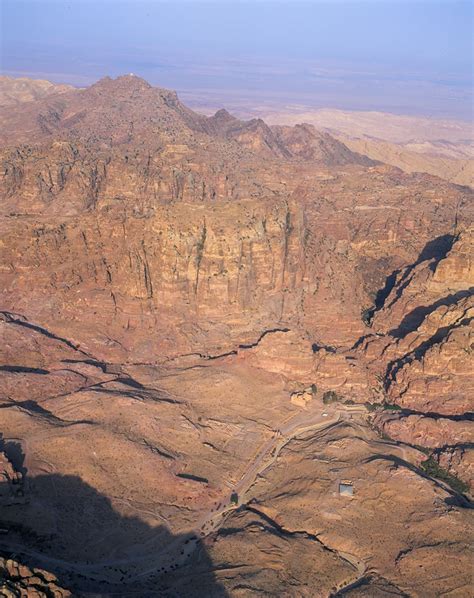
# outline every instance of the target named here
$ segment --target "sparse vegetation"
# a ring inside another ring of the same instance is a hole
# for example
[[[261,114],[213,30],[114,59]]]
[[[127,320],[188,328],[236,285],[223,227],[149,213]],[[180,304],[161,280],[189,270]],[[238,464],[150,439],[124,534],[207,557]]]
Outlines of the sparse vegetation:
[[[469,490],[469,486],[464,481],[453,475],[439,465],[437,461],[431,456],[421,463],[421,467],[426,474],[443,481],[449,485],[452,489],[461,494],[465,493]]]
[[[372,323],[372,319],[374,311],[373,308],[365,308],[361,310],[361,319],[366,326],[371,327]]]
[[[345,401],[344,399],[344,404],[347,405],[353,405],[356,403],[351,399],[346,399]]]
[[[323,395],[322,399],[324,404],[329,404],[340,401],[343,399],[336,392],[331,390],[332,391],[326,391]]]
[[[401,409],[403,408],[396,404],[384,403],[382,407],[386,410],[398,411],[403,410]]]
[[[365,405],[368,411],[373,412],[381,409],[382,407],[383,406],[379,403],[376,403],[366,402]]]

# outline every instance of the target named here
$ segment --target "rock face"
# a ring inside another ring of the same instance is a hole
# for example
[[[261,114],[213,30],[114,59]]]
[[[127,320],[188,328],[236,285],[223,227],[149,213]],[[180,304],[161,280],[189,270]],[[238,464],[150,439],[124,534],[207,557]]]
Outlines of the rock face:
[[[206,345],[211,353],[232,349],[240,342],[248,343],[266,329],[300,325],[322,346],[348,345],[365,332],[359,311],[371,302],[387,273],[413,261],[434,236],[452,232],[456,215],[458,227],[471,218],[467,193],[427,178],[407,176],[383,166],[363,166],[360,159],[333,141],[320,159],[280,158],[281,150],[251,150],[218,129],[222,117],[207,119],[188,110],[169,92],[152,88],[134,76],[103,81],[88,89],[61,95],[62,109],[45,100],[5,115],[3,133],[5,141],[2,198],[3,278],[7,308],[21,313],[27,286],[31,317],[45,325],[64,326],[62,333],[81,342],[96,343],[102,334],[114,338],[128,349],[129,340],[150,343],[139,359],[148,360],[147,351],[156,354],[156,338],[160,338],[159,354],[199,351]],[[94,339],[87,340],[89,325],[83,319],[74,334],[76,316],[86,304],[102,317],[89,319]],[[57,109],[52,125],[44,125],[45,114]],[[29,144],[12,146],[11,140],[19,138]],[[28,271],[36,271],[33,283]],[[188,330],[193,321],[198,329]]]
[[[446,256],[440,260],[433,258],[400,273],[394,287],[385,302],[386,306],[375,312],[374,327],[380,330],[393,327],[388,333],[395,341],[388,351],[392,358],[387,367],[386,384],[389,400],[409,409],[451,415],[461,415],[472,410],[473,383],[472,346],[472,322],[474,311],[474,254],[472,228],[456,238]]]
[[[1,595],[10,598],[36,597],[41,598],[66,598],[72,596],[71,592],[60,587],[55,576],[48,572],[37,568],[32,569],[12,559],[7,559],[0,556],[0,589]]]
[[[24,480],[22,472],[16,470],[4,452],[0,452],[0,503],[3,507],[18,503],[20,504],[24,502],[25,498],[25,493]]]
[[[393,274],[390,286],[370,317],[375,334],[369,335],[357,349],[363,353],[376,378],[383,382],[385,401],[402,409],[398,415],[381,415],[376,419],[382,430],[392,438],[410,444],[435,449],[434,455],[439,462],[472,485],[470,445],[474,428],[472,421],[474,386],[473,351],[474,279],[474,253],[473,232],[471,228],[452,238],[438,239],[423,256],[422,260]],[[443,247],[439,254],[436,245]]]
[[[240,121],[222,109],[210,118],[190,111],[172,91],[155,88],[135,76],[126,76],[3,109],[1,117],[0,261],[0,407],[3,441],[0,554],[21,554],[29,574],[13,577],[18,587],[42,590],[43,568],[73,592],[106,596],[131,591],[151,595],[228,596],[279,595],[330,596],[367,590],[366,595],[467,595],[468,483],[472,476],[472,424],[473,194],[426,175],[410,175],[357,154],[335,139],[308,126],[269,126],[261,120]],[[352,500],[338,492],[342,480],[354,489]]]

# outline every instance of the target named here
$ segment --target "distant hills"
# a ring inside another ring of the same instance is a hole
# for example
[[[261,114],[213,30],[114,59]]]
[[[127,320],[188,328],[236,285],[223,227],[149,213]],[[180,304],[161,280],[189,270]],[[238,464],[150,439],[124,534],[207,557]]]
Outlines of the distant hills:
[[[0,76],[0,107],[15,105],[24,102],[40,99],[54,94],[61,93],[71,90],[74,87],[64,84],[54,84],[48,81],[44,80],[25,78],[16,78],[5,76]]]
[[[181,104],[179,110],[198,127],[202,127],[209,133],[238,140],[242,145],[251,144],[253,148],[287,157],[291,155],[311,156],[324,162],[335,159],[337,163],[351,161],[356,154],[397,167],[408,173],[418,172],[432,174],[459,185],[474,186],[474,137],[472,127],[467,122],[398,115],[374,111],[346,111],[334,109],[324,109],[312,110],[303,106],[282,106],[279,110],[250,105],[236,105],[236,113],[245,117],[259,116],[248,120],[238,119],[225,110],[218,110],[211,120],[205,121],[199,111],[193,113]],[[48,81],[1,76],[0,81],[0,106],[5,107],[75,91],[71,85],[53,84]],[[306,125],[294,129],[290,136],[286,127],[302,124]],[[285,146],[284,137],[293,144],[292,152]],[[339,145],[335,155],[335,140],[342,142],[346,149]],[[208,113],[212,110],[200,104],[199,110]],[[107,85],[107,78],[98,83],[99,87]],[[140,79],[131,75],[125,77]]]

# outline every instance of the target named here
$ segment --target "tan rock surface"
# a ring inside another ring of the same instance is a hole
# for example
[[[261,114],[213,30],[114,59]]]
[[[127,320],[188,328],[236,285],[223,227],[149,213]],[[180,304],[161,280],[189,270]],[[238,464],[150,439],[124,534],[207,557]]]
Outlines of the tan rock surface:
[[[209,118],[192,112],[172,93],[130,75],[3,110],[0,238],[2,315],[0,323],[0,426],[8,462],[22,461],[26,500],[9,505],[1,519],[0,550],[21,554],[26,567],[52,571],[63,587],[97,596],[134,592],[151,595],[219,596],[356,594],[355,582],[374,596],[466,594],[467,544],[472,536],[467,494],[419,468],[429,455],[409,445],[421,445],[446,471],[464,480],[471,471],[472,399],[472,193],[426,175],[410,175],[367,159],[313,127],[272,127],[259,120],[241,121],[222,111]]]
[[[34,80],[26,77],[16,78],[5,76],[0,76],[0,106],[4,107],[7,106],[40,99],[55,94],[64,93],[73,89],[73,87],[65,84],[54,84],[45,80]]]
[[[473,186],[474,180],[474,139],[472,123],[452,120],[444,120],[370,111],[348,111],[328,109],[314,109],[294,106],[292,110],[283,108],[269,112],[256,110],[267,122],[277,125],[284,123],[290,125],[305,123],[318,129],[326,131],[341,141],[354,152],[360,153],[374,160],[389,164],[410,173],[422,172],[431,174],[457,184]]]
[[[456,443],[463,444],[471,442],[474,429],[474,424],[470,421],[458,421],[445,418],[439,418],[425,417],[421,415],[411,415],[404,417],[392,416],[384,417],[379,423],[383,430],[391,437],[406,443],[429,448],[440,448],[452,444],[454,440]]]
[[[271,515],[271,519],[288,533],[305,532],[314,536],[330,549],[337,548],[339,554],[346,553],[365,573],[379,576],[395,586],[399,592],[415,596],[435,595],[446,591],[461,596],[470,590],[470,572],[462,567],[463,554],[466,549],[465,541],[473,532],[468,513],[453,511],[446,505],[444,491],[421,476],[417,467],[411,467],[404,459],[418,460],[406,450],[380,443],[373,433],[364,431],[356,425],[349,424],[318,435],[309,434],[291,442],[281,454],[275,466],[260,479],[255,488],[255,499],[251,504],[252,508]],[[338,485],[342,479],[353,483],[354,495],[352,499],[339,494]],[[352,575],[355,580],[361,575],[354,566]],[[414,494],[418,505],[414,510]],[[426,570],[426,574],[420,575],[420,569]]]
[[[382,140],[352,138],[340,134],[339,139],[353,151],[364,154],[372,159],[397,167],[406,172],[413,173],[422,172],[437,176],[456,184],[474,187],[474,160],[472,156],[472,147],[461,144],[457,145],[448,143],[435,145],[426,143],[413,145],[409,143],[401,144],[390,143]]]

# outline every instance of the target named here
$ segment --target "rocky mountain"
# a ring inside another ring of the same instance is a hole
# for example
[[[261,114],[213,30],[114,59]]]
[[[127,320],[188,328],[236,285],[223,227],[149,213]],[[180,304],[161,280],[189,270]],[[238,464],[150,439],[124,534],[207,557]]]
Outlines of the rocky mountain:
[[[75,594],[148,596],[468,596],[468,545],[472,536],[472,331],[474,265],[472,192],[426,174],[409,174],[351,150],[327,133],[308,126],[267,125],[262,119],[243,121],[222,110],[208,118],[185,107],[174,92],[151,86],[137,76],[109,77],[84,90],[69,91],[1,110],[0,320],[0,449],[11,466],[0,485],[0,497],[7,497],[0,517],[0,555],[25,567],[24,579],[38,577]],[[17,472],[22,494],[15,493],[12,470]]]

